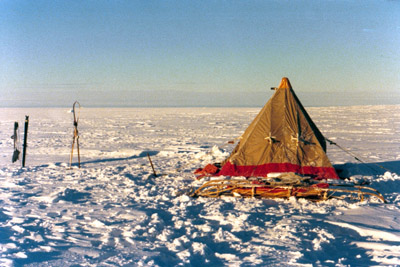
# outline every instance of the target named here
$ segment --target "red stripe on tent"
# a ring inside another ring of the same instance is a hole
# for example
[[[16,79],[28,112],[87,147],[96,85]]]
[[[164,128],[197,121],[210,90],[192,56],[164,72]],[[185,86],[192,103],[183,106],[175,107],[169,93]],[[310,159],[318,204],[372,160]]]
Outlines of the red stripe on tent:
[[[316,179],[339,179],[338,175],[333,167],[323,167],[301,166],[289,163],[269,163],[261,165],[253,166],[239,166],[231,164],[228,160],[217,175],[230,176],[242,176],[249,177],[254,176],[265,177],[269,173],[274,173],[293,172],[299,174],[316,176]]]

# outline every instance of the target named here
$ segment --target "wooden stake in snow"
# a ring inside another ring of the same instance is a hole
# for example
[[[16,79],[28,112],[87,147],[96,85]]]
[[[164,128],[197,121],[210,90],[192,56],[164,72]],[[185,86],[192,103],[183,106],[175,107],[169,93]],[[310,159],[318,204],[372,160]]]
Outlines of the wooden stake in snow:
[[[148,158],[153,171],[154,177],[157,177],[157,174],[156,173],[151,159],[149,153],[147,153]]]
[[[74,127],[74,134],[73,139],[71,152],[70,159],[70,169],[72,166],[72,162],[73,152],[75,143],[75,141],[77,145],[78,161],[78,166],[80,169],[80,160],[79,141],[79,136],[77,127],[78,127],[79,116],[80,108],[81,107],[78,101],[75,101],[73,105],[73,109],[74,123],[73,121]],[[75,107],[77,103],[79,107],[78,111],[78,114],[76,114]]]

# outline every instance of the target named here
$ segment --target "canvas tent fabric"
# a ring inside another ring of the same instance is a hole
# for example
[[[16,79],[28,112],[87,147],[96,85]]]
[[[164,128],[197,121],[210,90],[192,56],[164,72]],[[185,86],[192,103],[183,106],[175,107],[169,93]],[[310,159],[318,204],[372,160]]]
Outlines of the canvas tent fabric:
[[[273,95],[249,126],[241,137],[239,142],[231,154],[222,164],[221,170],[216,174],[227,176],[242,176],[249,177],[253,176],[264,177],[271,173],[293,172],[298,174],[311,176],[317,179],[339,179],[326,154],[326,143],[324,137],[309,116],[292,89],[289,79],[284,77]]]

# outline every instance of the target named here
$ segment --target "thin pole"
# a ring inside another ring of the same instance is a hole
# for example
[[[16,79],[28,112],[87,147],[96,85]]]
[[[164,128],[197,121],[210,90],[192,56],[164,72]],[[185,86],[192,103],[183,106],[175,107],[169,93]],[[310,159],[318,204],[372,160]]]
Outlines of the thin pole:
[[[23,150],[22,167],[25,167],[26,153],[27,145],[28,125],[29,127],[29,116],[25,116],[24,134],[24,136]]]
[[[148,158],[153,171],[154,177],[157,177],[157,174],[156,173],[151,159],[149,153],[147,153]]]

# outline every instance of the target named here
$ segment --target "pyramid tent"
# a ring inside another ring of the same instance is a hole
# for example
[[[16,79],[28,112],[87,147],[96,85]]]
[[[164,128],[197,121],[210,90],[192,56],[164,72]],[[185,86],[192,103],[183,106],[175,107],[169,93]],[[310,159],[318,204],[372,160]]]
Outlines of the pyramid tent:
[[[252,122],[241,137],[239,142],[231,154],[222,164],[221,169],[217,175],[234,176],[242,176],[249,177],[253,176],[264,177],[269,173],[277,173],[292,172],[304,175],[309,175],[317,179],[339,179],[326,154],[326,144],[325,139],[311,119],[295,94],[289,82],[288,78],[283,78],[275,93]]]

